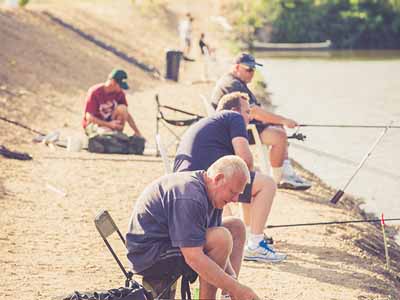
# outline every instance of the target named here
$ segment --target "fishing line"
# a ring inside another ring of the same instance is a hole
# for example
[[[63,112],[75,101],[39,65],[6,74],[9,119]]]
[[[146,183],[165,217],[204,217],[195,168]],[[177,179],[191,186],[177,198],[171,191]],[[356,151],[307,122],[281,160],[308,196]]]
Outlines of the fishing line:
[[[347,124],[349,125],[343,124],[300,124],[297,126],[302,127],[323,127],[330,128],[328,127],[335,128],[385,128],[389,127],[390,128],[399,129],[400,127],[400,126],[393,125],[395,126],[389,125],[391,126],[383,125],[355,125]]]
[[[305,223],[290,224],[274,225],[269,225],[265,226],[266,229],[273,228],[294,227],[308,226],[327,225],[343,224],[356,223],[375,223],[380,222],[383,220],[381,219],[369,219],[365,220],[358,220],[338,221],[325,222]],[[384,219],[385,223],[387,221],[400,221],[400,218],[390,218],[388,219]]]

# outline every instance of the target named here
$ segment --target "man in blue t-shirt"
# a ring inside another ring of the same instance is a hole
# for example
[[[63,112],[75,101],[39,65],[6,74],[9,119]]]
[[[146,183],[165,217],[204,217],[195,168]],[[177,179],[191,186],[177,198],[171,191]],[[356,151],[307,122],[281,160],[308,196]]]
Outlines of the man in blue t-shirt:
[[[272,169],[272,175],[278,186],[278,187],[299,190],[305,190],[311,187],[311,184],[299,176],[295,173],[288,157],[288,149],[287,136],[284,127],[291,128],[298,126],[297,122],[293,120],[267,111],[261,107],[255,96],[248,87],[247,84],[251,82],[255,71],[256,66],[263,66],[257,63],[252,55],[245,53],[241,53],[236,59],[231,71],[223,76],[217,83],[212,94],[212,102],[215,108],[223,96],[229,93],[236,92],[243,92],[249,95],[250,113],[252,119],[251,123],[255,124],[258,132],[263,143],[271,147],[269,158]],[[252,143],[253,138],[251,134],[250,141]]]
[[[239,199],[242,205],[244,221],[249,230],[250,235],[245,250],[244,259],[249,260],[267,262],[271,261],[276,262],[285,259],[286,254],[275,252],[272,246],[268,244],[264,237],[264,229],[274,198],[276,186],[271,177],[258,172],[254,172],[253,158],[249,146],[246,127],[249,121],[249,111],[248,94],[236,92],[224,96],[221,100],[216,114],[210,117],[201,120],[188,129],[182,138],[177,151],[174,163],[174,172],[192,171],[206,169],[219,158],[228,155],[237,155],[245,161],[250,171],[251,181]]]
[[[126,237],[128,254],[134,272],[142,275],[145,282],[150,283],[158,294],[179,275],[196,272],[200,278],[200,288],[199,299],[215,299],[217,287],[221,289],[234,299],[247,300],[258,300],[259,298],[252,289],[238,282],[237,279],[241,264],[245,239],[245,228],[243,222],[236,218],[221,218],[223,206],[231,202],[237,202],[239,195],[244,190],[246,183],[250,181],[250,175],[246,165],[243,160],[236,156],[225,156],[213,163],[207,171],[198,171],[169,174],[162,177],[150,184],[143,192],[137,201],[130,220],[129,229]],[[152,285],[158,281],[162,281],[163,285]]]

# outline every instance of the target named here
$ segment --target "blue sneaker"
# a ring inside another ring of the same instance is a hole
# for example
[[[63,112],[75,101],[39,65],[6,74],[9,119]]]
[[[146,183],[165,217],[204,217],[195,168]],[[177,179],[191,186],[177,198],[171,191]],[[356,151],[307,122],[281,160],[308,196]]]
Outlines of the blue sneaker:
[[[269,262],[279,262],[285,259],[286,259],[287,255],[283,253],[276,252],[273,247],[273,246],[269,244],[264,240],[262,240],[257,247],[253,248],[251,248],[247,245],[246,245],[244,253],[244,260],[248,261]]]

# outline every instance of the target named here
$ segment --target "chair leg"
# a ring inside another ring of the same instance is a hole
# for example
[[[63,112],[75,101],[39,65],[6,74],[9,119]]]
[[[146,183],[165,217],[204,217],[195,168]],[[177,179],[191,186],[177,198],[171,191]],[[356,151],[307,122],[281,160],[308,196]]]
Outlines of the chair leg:
[[[157,279],[147,278],[143,277],[142,282],[143,287],[147,290],[151,292],[153,296],[153,299],[156,299],[171,283],[171,279]],[[166,290],[162,296],[161,299],[175,299],[175,295],[177,283],[177,280],[174,280],[174,282],[171,287]]]

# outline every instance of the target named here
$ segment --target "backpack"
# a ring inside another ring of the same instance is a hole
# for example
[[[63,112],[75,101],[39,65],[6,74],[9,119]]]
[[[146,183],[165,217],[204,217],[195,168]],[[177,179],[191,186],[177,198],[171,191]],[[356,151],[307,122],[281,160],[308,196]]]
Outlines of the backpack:
[[[142,286],[135,282],[133,286],[128,288],[126,287],[121,287],[117,289],[113,289],[103,292],[84,293],[80,293],[76,291],[71,295],[62,300],[153,300],[152,294],[147,291]]]
[[[107,134],[97,135],[88,139],[88,151],[95,153],[104,153],[127,154],[143,154],[145,146],[145,139],[141,137],[135,136],[130,136],[130,137],[123,133],[119,132],[114,132],[111,134]]]

